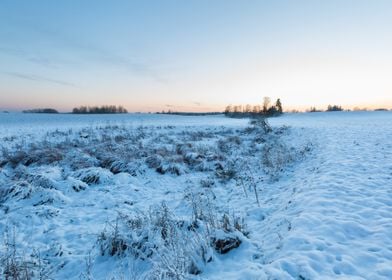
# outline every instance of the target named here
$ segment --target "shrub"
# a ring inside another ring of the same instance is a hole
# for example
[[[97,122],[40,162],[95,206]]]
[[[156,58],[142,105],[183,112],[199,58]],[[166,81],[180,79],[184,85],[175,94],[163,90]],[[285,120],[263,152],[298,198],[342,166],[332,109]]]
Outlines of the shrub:
[[[142,214],[136,217],[120,216],[111,230],[102,232],[98,239],[98,243],[101,249],[101,254],[112,256],[123,256],[130,254],[133,258],[142,260],[148,262],[152,266],[151,275],[160,279],[170,278],[171,279],[185,279],[187,275],[200,273],[202,265],[211,259],[211,253],[207,241],[203,235],[193,230],[189,227],[187,222],[176,218],[166,205],[163,203],[159,206],[153,207],[148,214]]]
[[[18,248],[16,233],[15,228],[11,231],[7,225],[3,239],[4,243],[0,245],[0,275],[1,279],[12,280],[25,280],[36,279],[45,280],[52,279],[51,274],[53,270],[49,263],[45,260],[41,258],[40,254],[34,251],[30,254],[23,254]]]
[[[160,167],[162,163],[162,157],[158,155],[152,155],[148,157],[147,156],[146,161],[145,159],[146,163],[149,168],[156,169]]]
[[[262,117],[258,117],[251,120],[250,123],[252,125],[256,128],[260,128],[262,129],[264,133],[268,133],[272,131],[272,129],[268,122],[267,118]]]
[[[63,153],[59,149],[46,147],[38,147],[33,150],[28,150],[26,151],[20,150],[13,153],[8,153],[5,161],[9,163],[14,167],[20,164],[27,166],[34,164],[42,165],[55,163],[61,161],[63,158]]]
[[[112,173],[105,169],[98,167],[90,167],[92,168],[87,168],[76,171],[72,173],[72,176],[76,178],[89,185],[104,183],[109,183],[112,176]]]
[[[235,164],[233,163],[235,162],[217,162],[215,165],[215,173],[216,177],[220,179],[222,181],[228,181],[232,179],[236,176],[237,173]]]
[[[295,158],[295,150],[288,148],[284,143],[278,142],[273,143],[269,143],[264,146],[262,150],[262,162],[266,168],[267,172],[270,176],[271,179],[278,179],[279,175],[284,169],[284,167],[293,162]]]

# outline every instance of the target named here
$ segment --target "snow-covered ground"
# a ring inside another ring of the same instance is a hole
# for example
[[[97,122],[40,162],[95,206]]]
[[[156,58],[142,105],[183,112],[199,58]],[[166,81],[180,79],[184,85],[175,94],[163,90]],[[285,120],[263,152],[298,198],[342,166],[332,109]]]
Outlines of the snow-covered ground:
[[[293,186],[292,204],[286,209],[292,228],[282,241],[281,249],[274,252],[273,260],[265,269],[275,275],[298,277],[300,275],[312,279],[320,278],[365,279],[392,279],[392,112],[363,112],[341,113],[321,113],[289,116],[276,120],[276,124],[289,123],[296,127],[303,127],[306,134],[313,137],[317,147],[313,156],[295,171],[294,176],[287,178],[287,184]]]
[[[246,121],[238,119],[229,121],[221,115],[215,115],[205,116],[201,118],[198,116],[193,116],[181,117],[173,115],[161,114],[114,114],[110,115],[88,114],[84,115],[64,114],[32,114],[10,113],[0,113],[0,136],[25,135],[30,135],[34,136],[38,134],[43,134],[49,131],[57,130],[62,131],[66,131],[70,129],[81,129],[87,127],[93,127],[113,124],[133,128],[141,126],[174,126],[178,127],[195,126],[220,126],[224,125],[237,126],[244,125]]]
[[[191,117],[153,115],[89,116],[0,114],[0,138],[2,149],[0,163],[0,233],[3,238],[0,250],[3,278],[6,267],[14,267],[23,272],[35,273],[33,278],[43,279],[240,279],[392,279],[392,112],[339,112],[333,113],[288,114],[269,120],[274,130],[267,133],[261,127],[249,125],[247,121],[230,119],[219,116]]]

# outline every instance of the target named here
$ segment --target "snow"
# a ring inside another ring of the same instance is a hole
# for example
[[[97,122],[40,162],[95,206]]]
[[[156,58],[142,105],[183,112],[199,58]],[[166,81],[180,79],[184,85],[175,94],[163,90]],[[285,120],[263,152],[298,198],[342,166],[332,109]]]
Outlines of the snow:
[[[43,271],[55,279],[110,279],[151,277],[173,265],[172,259],[182,257],[197,264],[200,275],[179,274],[180,278],[207,279],[392,279],[392,112],[334,112],[326,113],[288,114],[268,120],[275,130],[268,134],[246,129],[248,121],[228,119],[222,116],[191,117],[136,114],[111,116],[34,115],[0,114],[1,145],[6,152],[26,151],[35,156],[32,164],[0,164],[0,234],[8,241],[6,231],[14,231],[19,255],[33,262],[41,258],[46,265]],[[119,234],[126,242],[148,236],[154,252],[150,260],[143,260],[127,251],[124,256],[100,254],[99,236],[104,232],[109,236],[121,216],[143,217],[143,226],[132,229],[132,237],[126,223],[119,222]],[[220,254],[206,245],[210,240],[207,232],[216,238],[238,237],[242,244],[225,254]],[[166,206],[170,211],[166,220],[175,237],[166,242],[157,234],[158,218]],[[177,224],[181,221],[190,226],[195,213],[199,216],[197,229],[190,231]],[[243,229],[232,228],[236,218],[244,219]],[[229,230],[220,221],[223,214],[229,217]],[[7,245],[0,247],[0,261],[5,258]],[[204,256],[212,260],[204,262],[197,251],[205,248]],[[31,257],[31,252],[39,252],[41,257]],[[155,164],[162,166],[161,173],[155,170]],[[232,179],[229,171],[234,168],[236,173]],[[104,156],[116,155],[116,161]],[[50,152],[39,153],[45,146]],[[260,204],[256,202],[255,189]]]
[[[314,135],[319,146],[315,157],[310,160],[289,180],[295,186],[296,190],[292,198],[293,202],[288,208],[292,230],[287,234],[282,243],[282,250],[275,255],[273,263],[267,266],[267,271],[284,271],[294,277],[300,273],[307,278],[316,278],[320,276],[333,278],[372,279],[392,279],[392,188],[392,114],[388,112],[380,113],[335,113],[329,115],[318,113],[311,117],[299,115],[291,118],[292,123],[306,127],[308,132]],[[283,117],[279,122],[284,121]]]
[[[32,135],[41,134],[54,130],[62,131],[66,131],[70,129],[81,129],[87,127],[91,127],[115,125],[124,126],[134,128],[141,126],[180,126],[185,127],[189,126],[193,127],[208,126],[220,126],[230,124],[230,126],[243,126],[247,121],[239,119],[229,121],[221,115],[213,115],[200,117],[198,116],[180,116],[164,114],[140,114],[136,113],[130,114],[111,114],[107,115],[91,114],[82,115],[66,114],[59,114],[5,113],[0,113],[0,136],[10,136],[24,134]]]

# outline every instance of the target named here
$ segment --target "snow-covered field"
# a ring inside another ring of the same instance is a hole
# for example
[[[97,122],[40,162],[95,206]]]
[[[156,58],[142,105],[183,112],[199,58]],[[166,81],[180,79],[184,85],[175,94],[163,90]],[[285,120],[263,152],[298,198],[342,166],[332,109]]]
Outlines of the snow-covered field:
[[[0,113],[0,136],[25,135],[41,135],[49,131],[59,130],[60,131],[66,131],[70,129],[80,129],[90,127],[116,125],[125,126],[131,128],[136,128],[140,126],[175,126],[179,127],[192,126],[220,126],[224,125],[235,126],[242,126],[247,123],[243,120],[231,120],[230,122],[221,116],[205,116],[201,118],[197,116],[180,117],[173,115],[147,114],[130,114],[96,115],[51,114],[38,114]]]
[[[273,130],[269,132],[258,125],[250,125],[247,120],[230,119],[220,116],[190,117],[136,114],[107,116],[41,115],[0,114],[0,237],[0,277],[33,275],[32,279],[392,279],[392,112],[338,112],[334,113],[290,114],[269,120]]]

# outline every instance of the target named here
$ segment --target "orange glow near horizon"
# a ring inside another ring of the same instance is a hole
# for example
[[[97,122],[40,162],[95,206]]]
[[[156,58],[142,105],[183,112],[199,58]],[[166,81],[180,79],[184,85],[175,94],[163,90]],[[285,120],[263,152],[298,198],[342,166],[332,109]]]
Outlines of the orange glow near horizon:
[[[130,112],[152,113],[164,111],[185,112],[223,112],[227,105],[245,105],[249,104],[253,106],[261,104],[261,100],[259,103],[237,103],[217,104],[209,106],[209,104],[191,105],[188,106],[180,105],[157,104],[153,106],[137,106],[125,103],[108,103],[94,104],[96,103],[88,104],[80,104],[72,106],[52,106],[48,103],[38,103],[30,105],[28,104],[25,105],[21,104],[15,105],[1,106],[0,110],[5,111],[20,111],[28,109],[43,108],[53,108],[61,112],[71,112],[74,107],[84,106],[119,105],[123,106]],[[326,104],[318,104],[307,106],[292,106],[285,104],[285,100],[282,100],[284,111],[289,112],[294,111],[305,112],[312,107],[314,107],[319,110],[326,110],[328,105],[337,105],[341,106],[346,110],[368,110],[383,109],[392,110],[392,102],[369,103],[347,104],[343,103],[333,102]],[[275,102],[275,100],[271,100],[271,104]]]

